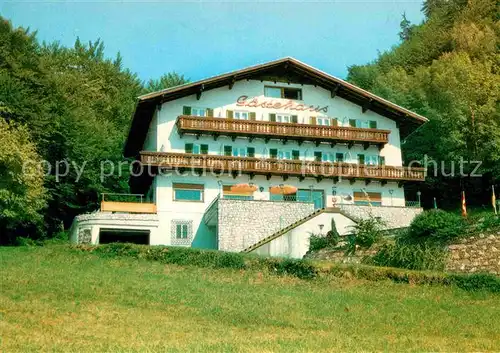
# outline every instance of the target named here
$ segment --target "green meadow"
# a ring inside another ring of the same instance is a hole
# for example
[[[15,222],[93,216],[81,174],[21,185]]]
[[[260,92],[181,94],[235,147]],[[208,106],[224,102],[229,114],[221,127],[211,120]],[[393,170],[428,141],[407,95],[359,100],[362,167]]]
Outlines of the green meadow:
[[[28,351],[73,352],[159,352],[212,351],[225,352],[420,351],[499,351],[500,344],[500,295],[486,292],[467,292],[455,287],[400,284],[389,281],[375,282],[351,278],[324,277],[308,280],[251,270],[211,269],[188,266],[166,265],[159,262],[126,258],[104,258],[90,252],[79,252],[61,244],[42,247],[0,247],[1,290],[0,295],[0,350],[6,352]]]

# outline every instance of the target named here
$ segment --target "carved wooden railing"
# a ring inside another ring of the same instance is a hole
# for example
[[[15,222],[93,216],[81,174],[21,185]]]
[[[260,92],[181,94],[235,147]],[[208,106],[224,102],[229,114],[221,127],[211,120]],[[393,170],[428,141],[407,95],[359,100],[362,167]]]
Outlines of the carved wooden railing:
[[[216,173],[271,175],[306,177],[317,177],[321,178],[334,177],[410,181],[425,181],[425,168],[396,167],[392,166],[371,166],[347,163],[339,163],[293,160],[263,159],[258,158],[209,155],[202,155],[168,152],[152,152],[142,151],[141,156],[142,163],[151,166],[172,169],[184,169],[203,170]]]
[[[265,121],[237,120],[233,119],[190,116],[183,115],[178,117],[176,122],[178,130],[181,134],[188,133],[239,136],[272,138],[289,139],[328,142],[361,142],[382,145],[388,143],[389,130],[385,130],[364,128],[342,127],[292,123],[284,123]]]

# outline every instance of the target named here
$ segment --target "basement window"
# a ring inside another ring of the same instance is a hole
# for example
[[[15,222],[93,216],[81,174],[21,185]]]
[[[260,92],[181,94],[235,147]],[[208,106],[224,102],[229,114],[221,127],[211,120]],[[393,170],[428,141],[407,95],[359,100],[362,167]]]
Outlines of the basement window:
[[[264,90],[264,94],[266,97],[275,98],[279,98],[297,100],[302,100],[302,90],[298,88],[283,87],[279,87],[265,86]]]

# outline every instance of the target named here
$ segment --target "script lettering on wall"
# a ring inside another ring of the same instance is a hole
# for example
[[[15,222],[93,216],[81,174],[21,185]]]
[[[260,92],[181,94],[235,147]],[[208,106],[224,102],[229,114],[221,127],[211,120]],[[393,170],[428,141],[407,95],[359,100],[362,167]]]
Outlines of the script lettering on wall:
[[[300,111],[321,112],[328,113],[328,106],[323,107],[298,103],[297,103],[292,100],[288,100],[283,103],[276,100],[259,100],[256,96],[250,100],[248,96],[242,95],[237,100],[236,105],[240,107],[260,107],[270,109],[281,109],[293,111]]]

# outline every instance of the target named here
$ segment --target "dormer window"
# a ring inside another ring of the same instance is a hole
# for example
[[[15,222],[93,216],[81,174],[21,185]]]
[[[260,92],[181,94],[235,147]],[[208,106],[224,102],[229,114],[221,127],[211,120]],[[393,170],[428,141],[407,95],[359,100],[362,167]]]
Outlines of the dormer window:
[[[266,97],[275,98],[279,98],[297,100],[302,100],[302,90],[298,88],[284,87],[279,87],[265,86],[264,90],[264,94]]]

